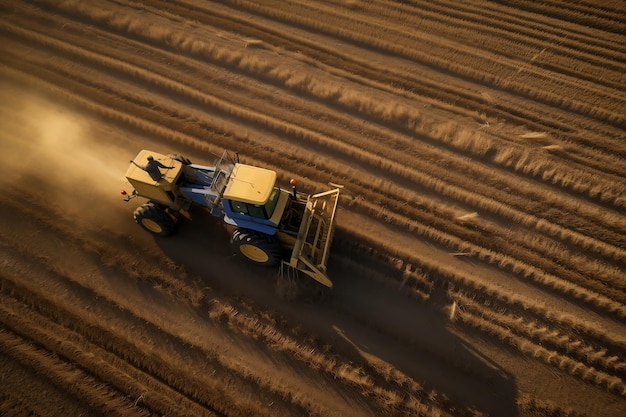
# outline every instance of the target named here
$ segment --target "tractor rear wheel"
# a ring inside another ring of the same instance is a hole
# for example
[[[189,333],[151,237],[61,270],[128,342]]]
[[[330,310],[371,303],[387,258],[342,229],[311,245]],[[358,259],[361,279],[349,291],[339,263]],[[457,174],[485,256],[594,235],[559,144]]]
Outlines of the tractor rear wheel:
[[[176,229],[176,225],[173,219],[167,214],[165,210],[152,204],[144,204],[136,209],[134,213],[134,218],[136,222],[146,230],[158,236],[168,236],[174,233]]]
[[[248,261],[258,265],[268,266],[272,266],[276,265],[280,262],[282,253],[281,247],[278,241],[272,236],[249,230],[238,229],[233,232],[231,239],[232,248],[235,254],[242,255]]]

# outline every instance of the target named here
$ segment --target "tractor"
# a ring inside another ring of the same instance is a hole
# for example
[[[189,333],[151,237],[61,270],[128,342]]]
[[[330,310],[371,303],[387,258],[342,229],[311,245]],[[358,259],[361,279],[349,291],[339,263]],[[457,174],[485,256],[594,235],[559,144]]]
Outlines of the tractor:
[[[256,265],[279,266],[280,275],[297,276],[302,273],[329,289],[333,285],[326,272],[338,201],[341,186],[332,183],[333,189],[313,195],[308,195],[297,191],[295,179],[290,181],[291,189],[279,188],[275,171],[240,163],[238,154],[232,154],[226,151],[211,165],[199,165],[178,154],[166,155],[142,149],[127,169],[125,176],[132,189],[130,193],[122,191],[125,202],[137,197],[146,201],[134,211],[134,220],[146,230],[158,236],[168,236],[175,233],[180,216],[190,218],[189,210],[193,205],[203,207],[234,229],[230,241],[234,253]],[[145,166],[139,165],[147,160],[158,168]]]

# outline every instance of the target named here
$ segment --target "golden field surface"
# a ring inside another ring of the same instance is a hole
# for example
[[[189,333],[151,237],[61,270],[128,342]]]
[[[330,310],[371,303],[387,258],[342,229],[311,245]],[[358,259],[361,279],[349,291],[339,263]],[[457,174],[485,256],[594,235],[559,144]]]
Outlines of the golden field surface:
[[[512,416],[575,416],[610,417],[626,414],[626,1],[287,0],[150,0],[10,0],[0,3],[0,184],[0,416]],[[197,208],[173,238],[153,238],[134,223],[135,200],[125,204],[120,195],[128,162],[141,149],[182,154],[197,163],[209,164],[225,149],[238,152],[243,162],[275,170],[283,187],[295,177],[302,192],[326,191],[329,182],[344,184],[328,271],[335,286],[323,300],[287,299],[279,294],[276,270],[250,266],[232,254],[224,222]]]

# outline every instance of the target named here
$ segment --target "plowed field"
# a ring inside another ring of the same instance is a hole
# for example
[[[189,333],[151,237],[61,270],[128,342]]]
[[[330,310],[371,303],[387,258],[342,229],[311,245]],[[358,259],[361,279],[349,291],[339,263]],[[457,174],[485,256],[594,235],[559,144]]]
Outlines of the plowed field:
[[[626,413],[626,1],[287,0],[246,1],[12,0],[0,2],[0,416],[577,416],[612,417]],[[137,226],[131,217],[137,202],[124,203],[120,195],[128,162],[141,149],[182,154],[198,163],[209,164],[225,149],[239,152],[242,162],[276,170],[283,187],[296,178],[301,192],[326,191],[329,181],[345,185],[328,271],[335,285],[328,298],[287,300],[277,292],[277,270],[249,266],[231,254],[228,231],[220,220],[197,208],[173,238],[154,238]]]

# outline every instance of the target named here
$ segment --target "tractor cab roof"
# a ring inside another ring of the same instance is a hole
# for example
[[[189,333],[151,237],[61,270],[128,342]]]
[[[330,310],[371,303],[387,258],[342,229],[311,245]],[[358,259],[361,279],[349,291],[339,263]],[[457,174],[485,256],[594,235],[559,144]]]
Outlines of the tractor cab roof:
[[[243,164],[237,163],[234,168],[230,176],[228,184],[223,194],[224,199],[259,205],[265,204],[269,198],[276,181],[277,175],[275,171]]]

